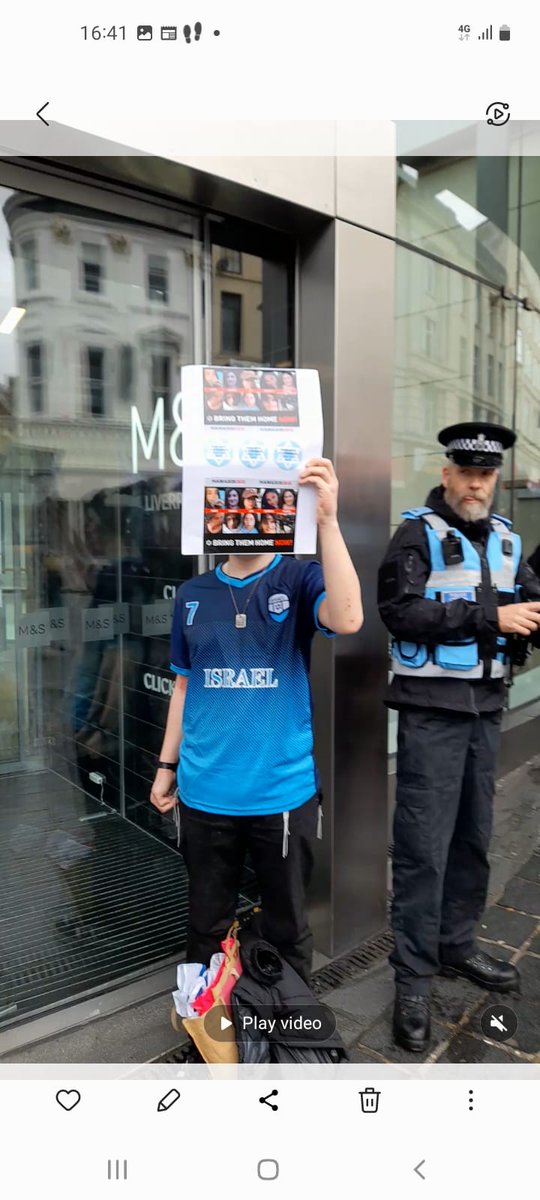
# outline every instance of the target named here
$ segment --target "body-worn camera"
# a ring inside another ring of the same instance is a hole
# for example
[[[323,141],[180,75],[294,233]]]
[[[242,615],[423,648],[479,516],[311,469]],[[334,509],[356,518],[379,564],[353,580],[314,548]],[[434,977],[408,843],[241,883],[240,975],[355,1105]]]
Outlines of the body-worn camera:
[[[458,565],[464,561],[464,555],[462,543],[459,537],[450,531],[443,540],[441,544],[443,557],[446,566]]]
[[[520,667],[524,666],[531,652],[528,639],[518,634],[510,634],[507,639],[507,651],[509,659],[513,666]]]

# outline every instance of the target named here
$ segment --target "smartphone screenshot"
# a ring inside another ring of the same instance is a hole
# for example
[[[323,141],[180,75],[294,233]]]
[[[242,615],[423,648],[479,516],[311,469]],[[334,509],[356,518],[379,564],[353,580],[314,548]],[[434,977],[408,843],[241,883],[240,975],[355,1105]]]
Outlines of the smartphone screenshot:
[[[540,15],[524,3],[439,8],[416,0],[405,9],[236,3],[39,5],[33,1],[1,13],[0,115],[0,1192],[8,1199],[140,1200],[162,1192],[249,1200],[370,1193],[408,1198],[532,1195],[540,1055],[540,108],[536,85]]]

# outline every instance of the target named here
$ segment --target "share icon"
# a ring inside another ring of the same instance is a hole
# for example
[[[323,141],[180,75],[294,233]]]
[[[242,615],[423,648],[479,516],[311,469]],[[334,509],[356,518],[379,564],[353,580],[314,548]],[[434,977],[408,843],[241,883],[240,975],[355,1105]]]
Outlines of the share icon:
[[[278,1105],[270,1102],[270,1097],[278,1096],[278,1091],[274,1088],[267,1096],[259,1098],[261,1104],[265,1104],[269,1107],[274,1111],[278,1111]]]

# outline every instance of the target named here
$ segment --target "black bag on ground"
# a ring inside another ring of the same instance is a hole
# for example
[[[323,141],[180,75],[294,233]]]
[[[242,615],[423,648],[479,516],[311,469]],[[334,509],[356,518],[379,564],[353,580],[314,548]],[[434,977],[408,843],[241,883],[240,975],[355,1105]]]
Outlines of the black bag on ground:
[[[351,1061],[335,1027],[331,1013],[313,994],[307,985],[274,947],[245,928],[239,933],[240,951],[243,973],[231,992],[231,1005],[240,1062],[250,1064],[273,1062],[280,1063],[337,1063]],[[320,1033],[305,1033],[305,1026],[308,1021],[317,1028],[320,1022]]]

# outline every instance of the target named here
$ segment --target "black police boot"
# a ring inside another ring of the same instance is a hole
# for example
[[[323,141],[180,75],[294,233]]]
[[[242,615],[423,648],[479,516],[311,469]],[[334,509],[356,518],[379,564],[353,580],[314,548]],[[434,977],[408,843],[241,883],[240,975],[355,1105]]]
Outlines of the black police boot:
[[[426,1050],[430,1037],[431,1028],[430,1021],[430,1001],[428,996],[420,995],[405,995],[398,992],[395,1001],[393,1017],[393,1033],[394,1041],[403,1048],[415,1053],[420,1053]]]
[[[514,965],[503,960],[496,959],[483,951],[477,949],[463,960],[442,965],[439,973],[445,976],[465,978],[482,988],[489,991],[495,991],[503,993],[520,990],[520,978],[518,970]]]

